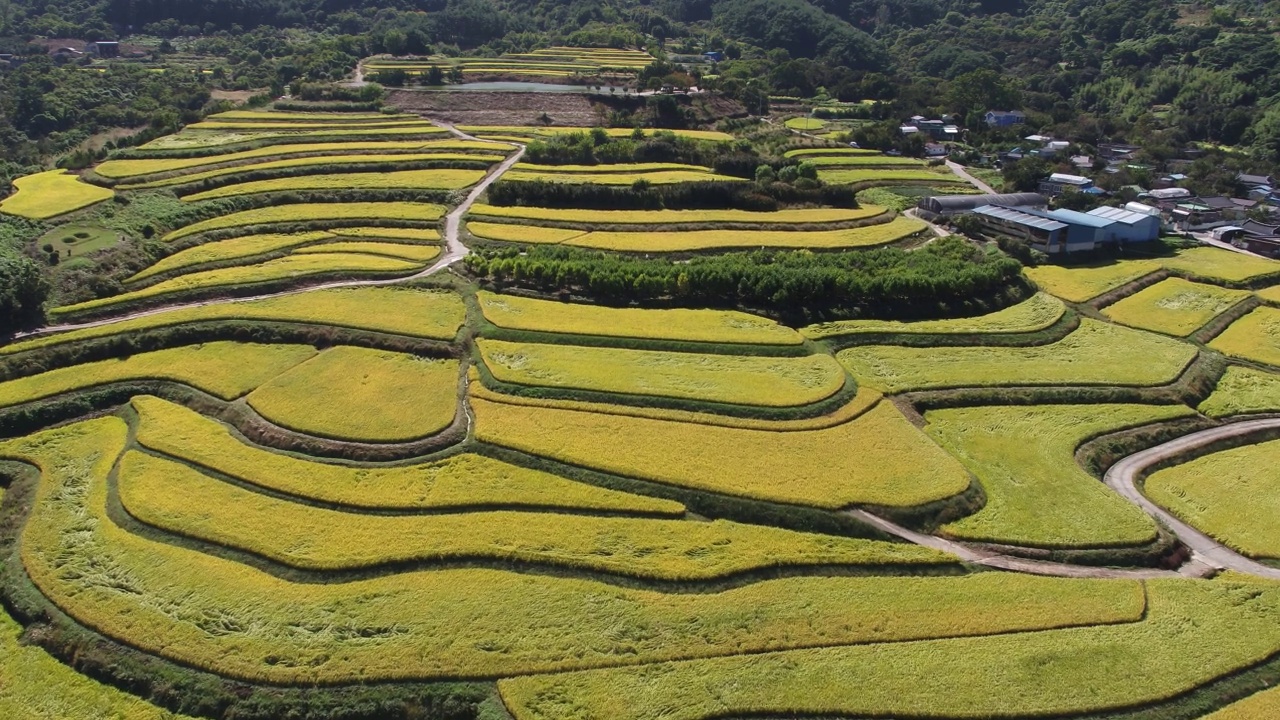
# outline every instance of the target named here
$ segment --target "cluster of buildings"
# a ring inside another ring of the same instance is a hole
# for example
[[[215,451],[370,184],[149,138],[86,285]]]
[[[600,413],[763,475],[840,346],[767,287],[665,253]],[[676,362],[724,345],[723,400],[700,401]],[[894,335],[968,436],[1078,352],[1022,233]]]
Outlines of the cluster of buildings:
[[[1160,235],[1163,225],[1158,209],[1133,202],[1123,208],[1101,207],[1086,213],[1066,209],[1048,210],[1048,197],[1038,193],[1014,193],[1016,194],[940,196],[922,198],[918,204],[919,212],[926,217],[947,218],[970,213],[988,232],[1020,239],[1033,248],[1049,255],[1094,251],[1105,247],[1155,241]]]

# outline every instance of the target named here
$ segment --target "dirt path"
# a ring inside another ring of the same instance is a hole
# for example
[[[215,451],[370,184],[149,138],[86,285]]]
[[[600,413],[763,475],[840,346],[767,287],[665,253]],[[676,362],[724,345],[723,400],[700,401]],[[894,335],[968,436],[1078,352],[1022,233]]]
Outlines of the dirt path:
[[[986,194],[997,194],[995,190],[990,186],[968,173],[964,166],[947,159],[944,163],[952,172]]]
[[[1105,475],[1104,482],[1123,497],[1136,505],[1171,529],[1196,555],[1216,567],[1280,581],[1280,569],[1269,567],[1245,557],[1182,521],[1147,498],[1138,488],[1136,480],[1140,473],[1155,464],[1218,441],[1246,436],[1266,430],[1280,428],[1280,419],[1273,418],[1239,422],[1190,434],[1124,458],[1111,467]]]
[[[482,180],[471,190],[463,201],[445,216],[443,237],[446,246],[444,254],[431,266],[414,274],[398,278],[340,281],[245,297],[216,299],[165,306],[89,322],[48,326],[12,336],[11,340],[81,329],[100,327],[135,319],[176,311],[224,304],[249,302],[329,289],[394,285],[430,276],[446,269],[464,258],[470,251],[460,239],[461,219],[487,188],[521,159],[526,147],[517,143],[506,143],[518,148],[516,152],[501,163],[491,168]],[[435,123],[461,139],[479,140],[445,123]]]
[[[910,542],[954,555],[965,562],[999,569],[1038,575],[1075,578],[1150,579],[1176,577],[1201,577],[1212,571],[1212,566],[1192,560],[1177,571],[1144,568],[1140,569],[1126,569],[1066,564],[1017,557],[974,548],[936,536],[913,531],[863,510],[849,510],[848,515],[889,534]]]

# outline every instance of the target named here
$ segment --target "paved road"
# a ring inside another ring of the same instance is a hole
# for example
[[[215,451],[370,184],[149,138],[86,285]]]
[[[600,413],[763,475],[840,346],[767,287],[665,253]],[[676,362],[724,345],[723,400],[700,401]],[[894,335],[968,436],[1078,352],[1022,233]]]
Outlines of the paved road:
[[[987,194],[996,194],[996,191],[988,185],[967,172],[966,167],[947,159],[944,164],[955,174],[983,192]]]
[[[1220,440],[1242,437],[1270,429],[1280,428],[1280,419],[1273,418],[1238,422],[1194,433],[1126,457],[1111,467],[1105,475],[1104,482],[1126,499],[1135,504],[1170,528],[1195,554],[1216,567],[1267,578],[1280,580],[1280,569],[1273,568],[1244,557],[1182,521],[1147,498],[1137,487],[1136,478],[1141,472],[1157,463]]]
[[[71,324],[53,325],[13,335],[13,340],[59,332],[105,326],[129,320],[181,310],[224,304],[248,302],[328,289],[392,285],[426,277],[446,269],[464,258],[470,251],[460,240],[460,220],[485,190],[520,160],[526,148],[516,143],[504,143],[518,147],[517,152],[490,170],[482,180],[469,192],[464,201],[446,215],[443,237],[446,245],[445,252],[433,265],[415,274],[399,278],[340,281],[291,289],[279,292],[244,297],[226,298],[164,306],[100,320]],[[435,123],[461,138],[472,140],[478,139],[444,123]]]

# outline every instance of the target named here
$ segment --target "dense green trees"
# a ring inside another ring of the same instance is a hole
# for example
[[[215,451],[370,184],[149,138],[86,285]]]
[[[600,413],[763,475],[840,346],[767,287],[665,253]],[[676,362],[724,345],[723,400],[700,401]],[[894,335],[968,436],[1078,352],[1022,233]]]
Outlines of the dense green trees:
[[[43,305],[51,289],[49,282],[38,265],[28,258],[14,254],[0,254],[0,336],[43,319]]]
[[[501,286],[523,287],[546,293],[571,292],[610,302],[666,302],[677,305],[750,308],[792,321],[840,317],[931,317],[972,311],[975,303],[1003,304],[1022,297],[1021,264],[1000,253],[987,253],[958,238],[947,238],[915,251],[892,248],[846,253],[763,251],[694,257],[683,261],[629,256],[559,247],[541,247],[479,251],[467,257],[467,268],[473,274]]]

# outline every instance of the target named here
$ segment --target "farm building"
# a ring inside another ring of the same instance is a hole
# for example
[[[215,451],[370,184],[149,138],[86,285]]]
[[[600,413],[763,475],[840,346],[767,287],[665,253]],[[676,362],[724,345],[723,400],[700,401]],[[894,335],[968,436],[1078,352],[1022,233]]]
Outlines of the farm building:
[[[1012,194],[974,195],[931,196],[920,199],[917,204],[919,209],[935,216],[947,217],[972,212],[981,207],[992,206],[1017,208],[1022,207],[1047,207],[1048,199],[1036,193],[1014,193]]]
[[[88,53],[96,55],[101,58],[114,58],[119,56],[120,52],[120,47],[118,42],[112,41],[100,41],[90,43],[85,47]]]
[[[1036,249],[1049,254],[1089,251],[1106,244],[1122,244],[1152,241],[1159,237],[1161,224],[1160,218],[1151,214],[1116,208],[1105,207],[1086,213],[1070,210],[1047,211],[1031,207],[1024,207],[1016,209],[988,206],[978,208],[974,212],[984,226],[993,231],[1027,240]]]

